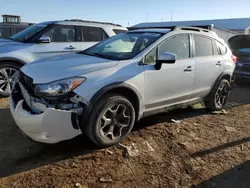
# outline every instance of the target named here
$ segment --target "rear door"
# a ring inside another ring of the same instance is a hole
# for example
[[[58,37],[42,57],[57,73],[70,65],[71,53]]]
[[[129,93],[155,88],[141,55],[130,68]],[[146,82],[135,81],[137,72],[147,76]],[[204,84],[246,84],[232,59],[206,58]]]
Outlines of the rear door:
[[[68,53],[72,53],[77,52],[82,50],[81,37],[79,34],[79,28],[75,26],[71,25],[55,25],[47,31],[41,35],[44,36],[49,36],[52,42],[48,43],[41,43],[35,44],[33,50],[33,54],[35,57],[35,59],[41,58],[58,55]]]
[[[194,92],[192,98],[202,98],[206,96],[210,91],[214,84],[216,80],[223,71],[223,57],[220,53],[215,40],[209,37],[201,35],[193,35],[193,39],[194,43],[193,48],[194,52],[195,68]]]

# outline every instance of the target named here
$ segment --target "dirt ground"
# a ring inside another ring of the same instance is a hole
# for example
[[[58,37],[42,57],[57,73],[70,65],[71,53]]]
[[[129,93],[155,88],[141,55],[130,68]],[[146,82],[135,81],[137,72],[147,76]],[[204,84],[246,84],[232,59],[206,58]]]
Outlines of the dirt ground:
[[[84,187],[116,187],[120,188],[127,187],[155,187],[174,188],[183,187],[204,188],[209,187],[224,188],[245,188],[250,187],[250,114],[250,86],[233,89],[226,113],[216,114],[208,113],[201,105],[197,105],[193,108],[182,109],[146,118],[137,123],[133,131],[123,144],[127,146],[133,145],[136,149],[132,149],[134,156],[129,156],[125,149],[116,146],[101,150],[96,149],[85,137],[81,136],[72,140],[53,145],[43,145],[32,142],[22,135],[12,120],[8,107],[7,99],[0,99],[1,106],[0,111],[0,187]],[[146,140],[152,148],[146,146]],[[172,119],[181,121],[173,122]]]

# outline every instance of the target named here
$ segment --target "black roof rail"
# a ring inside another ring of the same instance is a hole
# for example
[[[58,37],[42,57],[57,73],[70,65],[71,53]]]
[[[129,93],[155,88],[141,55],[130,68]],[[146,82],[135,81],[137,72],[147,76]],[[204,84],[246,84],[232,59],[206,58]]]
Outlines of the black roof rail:
[[[87,20],[75,19],[71,19],[69,20],[63,20],[65,21],[80,22],[90,23],[103,24],[111,25],[123,27],[119,24],[117,24],[106,22],[92,21]]]

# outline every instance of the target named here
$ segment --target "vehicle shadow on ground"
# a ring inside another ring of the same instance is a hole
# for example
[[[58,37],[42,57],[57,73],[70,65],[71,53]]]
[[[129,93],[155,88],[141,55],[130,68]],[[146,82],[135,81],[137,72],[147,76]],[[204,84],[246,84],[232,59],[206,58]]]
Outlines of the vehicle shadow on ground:
[[[203,182],[200,184],[192,186],[192,188],[249,188],[250,186],[250,161],[248,161],[244,163],[234,167],[232,169],[225,171],[222,173],[216,176],[215,176],[208,180]]]
[[[237,187],[242,188],[246,188],[250,187],[250,161],[248,161],[240,165],[236,166],[231,169],[224,172],[216,176],[215,176],[208,180],[201,183],[201,184],[193,186],[193,188],[235,188]],[[221,145],[213,148],[208,149],[198,152],[191,154],[194,157],[202,157],[209,154],[213,153],[218,152],[225,149],[236,146],[236,145],[240,145],[250,141],[250,137],[249,137],[227,143]]]
[[[211,153],[214,153],[219,151],[222,150],[232,147],[237,146],[235,145],[240,145],[250,141],[250,137],[246,137],[248,138],[245,138],[231,142],[220,145],[219,146],[208,149],[194,153],[191,155],[194,157],[202,157]]]
[[[231,169],[220,174],[198,185],[193,186],[192,188],[249,188],[250,186],[250,161],[248,161],[244,163]]]
[[[98,149],[94,146],[92,142],[85,137],[84,136],[80,136],[74,139],[56,144],[50,145],[45,145],[33,142],[29,140],[22,135],[12,119],[9,109],[5,108],[6,109],[0,109],[0,172],[0,178],[26,171],[59,161],[71,158],[79,155],[83,155],[91,153]],[[145,127],[164,122],[171,122],[171,119],[181,120],[187,118],[203,115],[209,113],[206,109],[200,108],[202,109],[185,108],[168,112],[145,118],[135,124],[134,131],[142,129]],[[242,104],[249,104],[250,101],[245,100]],[[239,97],[240,94],[235,94],[235,97]],[[211,151],[203,151],[205,154]],[[242,93],[245,95],[245,91]],[[248,97],[249,95],[244,97]]]

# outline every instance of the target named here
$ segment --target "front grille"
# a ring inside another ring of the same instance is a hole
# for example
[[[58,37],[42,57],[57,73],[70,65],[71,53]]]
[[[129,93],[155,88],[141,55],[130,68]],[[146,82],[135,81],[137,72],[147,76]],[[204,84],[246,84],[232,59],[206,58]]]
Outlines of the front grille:
[[[20,72],[20,75],[19,80],[23,86],[28,92],[29,93],[32,95],[34,94],[34,88],[33,79],[26,75],[22,72]]]

